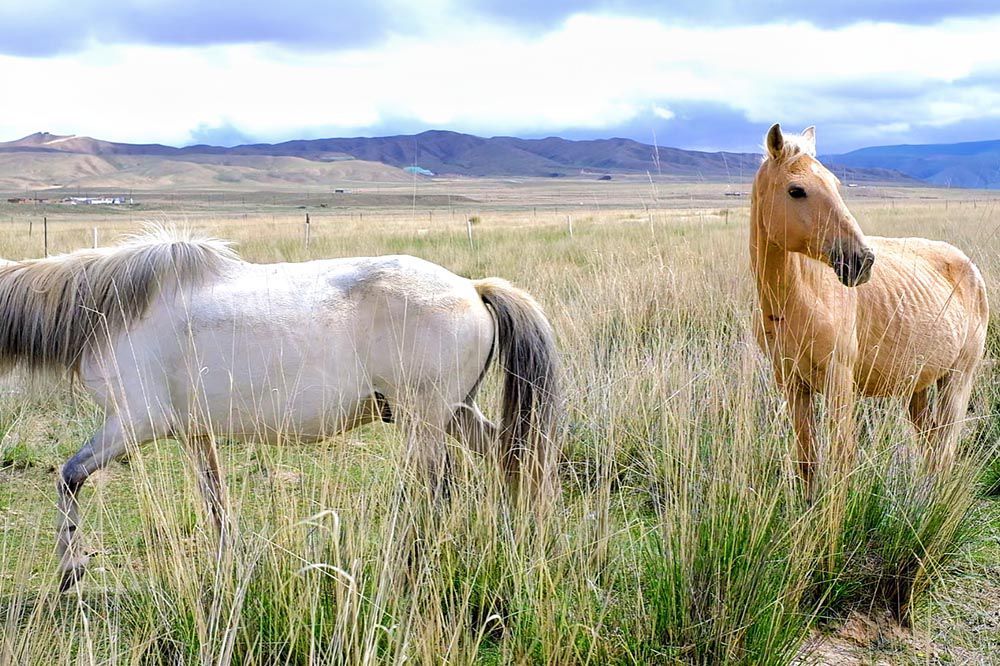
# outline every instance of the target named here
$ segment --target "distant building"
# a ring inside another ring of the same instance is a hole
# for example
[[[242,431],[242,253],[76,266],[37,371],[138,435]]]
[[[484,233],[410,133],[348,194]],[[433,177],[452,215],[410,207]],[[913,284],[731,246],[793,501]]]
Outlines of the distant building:
[[[119,197],[69,197],[62,199],[61,203],[71,205],[134,205],[134,199],[130,197],[117,196]]]
[[[410,166],[404,167],[404,171],[408,173],[425,176],[435,176],[434,172],[418,166]]]

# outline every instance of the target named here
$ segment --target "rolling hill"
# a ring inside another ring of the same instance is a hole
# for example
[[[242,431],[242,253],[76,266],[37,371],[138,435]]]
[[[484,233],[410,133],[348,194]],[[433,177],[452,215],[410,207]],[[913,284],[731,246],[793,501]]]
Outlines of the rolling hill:
[[[293,189],[305,186],[327,186],[379,182],[409,182],[413,177],[401,169],[377,162],[354,159],[346,155],[319,160],[292,156],[246,155],[189,151],[156,144],[142,145],[113,143],[85,137],[64,137],[41,133],[12,142],[0,144],[0,190],[17,191],[57,188],[112,189],[211,189],[215,188],[276,189]]]
[[[152,189],[234,187],[261,189],[342,183],[399,182],[415,178],[405,167],[418,166],[439,175],[474,177],[591,177],[632,174],[647,174],[679,180],[743,183],[755,172],[761,157],[751,153],[704,152],[653,146],[622,138],[575,141],[554,137],[531,140],[505,136],[487,138],[447,131],[428,131],[415,135],[297,140],[274,144],[249,144],[229,148],[203,145],[179,148],[157,144],[125,144],[72,135],[38,133],[0,145],[0,189],[17,190],[68,187]],[[851,180],[902,182],[910,179],[886,168],[852,168]]]

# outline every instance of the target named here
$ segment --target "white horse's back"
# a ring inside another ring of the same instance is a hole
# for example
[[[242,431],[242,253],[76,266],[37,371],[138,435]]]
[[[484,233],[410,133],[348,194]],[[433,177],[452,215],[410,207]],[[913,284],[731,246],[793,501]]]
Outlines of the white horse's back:
[[[265,440],[280,436],[315,441],[352,425],[362,407],[377,394],[395,405],[405,402],[406,392],[430,384],[448,402],[461,402],[485,367],[494,340],[493,320],[471,282],[431,263],[413,257],[395,256],[258,265],[238,262],[206,282],[162,292],[143,320],[118,336],[111,354],[90,356],[80,370],[85,384],[101,402],[126,402],[131,413],[149,412],[151,436],[168,432],[221,432]]]

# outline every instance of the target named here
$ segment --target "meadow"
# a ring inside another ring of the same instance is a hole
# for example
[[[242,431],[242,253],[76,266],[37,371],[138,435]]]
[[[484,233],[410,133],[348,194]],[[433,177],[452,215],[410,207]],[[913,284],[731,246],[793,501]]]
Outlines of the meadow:
[[[963,437],[961,461],[946,477],[926,472],[901,403],[870,401],[862,406],[858,466],[839,491],[805,503],[790,456],[792,436],[788,415],[750,332],[755,300],[748,268],[747,198],[723,196],[724,186],[631,182],[596,192],[596,183],[488,184],[469,182],[408,189],[350,194],[157,193],[132,210],[0,204],[0,257],[20,259],[43,253],[41,217],[47,217],[49,253],[109,243],[149,221],[182,223],[232,241],[244,259],[260,262],[392,253],[416,254],[468,277],[503,276],[539,299],[557,332],[565,396],[560,429],[559,495],[544,516],[511,503],[488,460],[453,446],[454,478],[450,499],[420,531],[417,555],[407,528],[419,508],[400,500],[403,434],[390,425],[373,424],[315,446],[289,440],[273,446],[219,441],[239,534],[230,557],[216,558],[214,531],[180,443],[160,440],[94,476],[82,492],[83,525],[94,553],[88,577],[73,591],[60,595],[54,554],[55,472],[100,422],[94,406],[64,378],[0,379],[0,664],[227,664],[525,663],[578,664],[1000,663],[1000,462],[1000,329],[993,315],[987,355]],[[961,247],[978,263],[1000,312],[1000,209],[987,193],[859,187],[847,199],[866,234],[941,238]],[[484,411],[495,416],[498,386],[492,375],[485,388]]]

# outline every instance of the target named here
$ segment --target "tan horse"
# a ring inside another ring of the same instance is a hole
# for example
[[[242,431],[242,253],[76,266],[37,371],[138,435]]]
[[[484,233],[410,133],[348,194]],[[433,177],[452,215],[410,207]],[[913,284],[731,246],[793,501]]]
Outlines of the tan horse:
[[[908,400],[910,418],[924,441],[928,457],[938,467],[951,463],[977,369],[983,356],[988,314],[985,282],[968,256],[949,244],[918,238],[866,238],[838,192],[838,179],[815,158],[815,132],[812,126],[797,136],[785,136],[776,123],[767,134],[765,158],[754,180],[751,208],[750,259],[758,293],[760,313],[756,328],[758,342],[773,363],[776,381],[786,396],[796,432],[799,470],[812,494],[817,432],[813,395],[823,394],[831,420],[834,460],[848,470],[854,458],[853,408],[855,396],[901,396]]]

